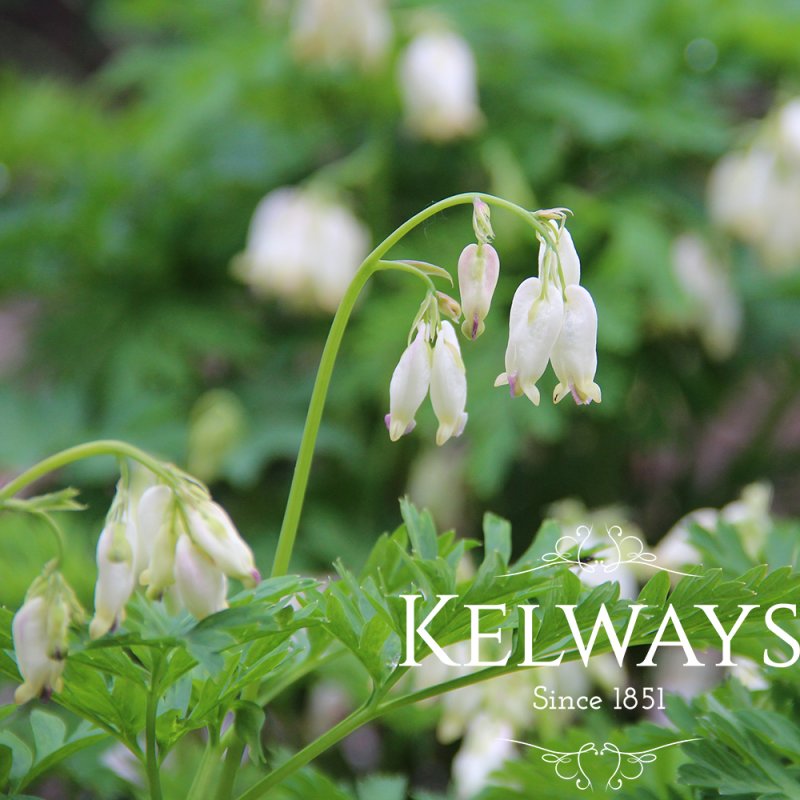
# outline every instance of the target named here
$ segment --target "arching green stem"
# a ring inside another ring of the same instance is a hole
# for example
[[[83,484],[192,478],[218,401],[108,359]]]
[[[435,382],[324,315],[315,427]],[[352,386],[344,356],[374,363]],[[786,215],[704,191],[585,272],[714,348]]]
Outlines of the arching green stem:
[[[527,210],[502,198],[480,193],[463,193],[437,202],[415,215],[399,227],[369,254],[356,273],[344,296],[334,317],[323,352],[313,389],[286,507],[272,570],[272,577],[286,574],[293,550],[309,477],[315,447],[332,373],[347,324],[360,292],[373,274],[380,269],[394,268],[406,272],[412,271],[403,265],[380,261],[388,251],[419,225],[436,214],[459,205],[472,204],[476,198],[520,216],[542,236],[550,236],[549,226]],[[418,277],[428,277],[419,271]]]
[[[56,470],[83,459],[98,456],[113,456],[119,459],[129,458],[140,463],[167,483],[175,484],[175,475],[164,464],[141,450],[125,442],[116,440],[98,440],[66,449],[39,462],[0,488],[0,502],[9,499],[35,481]]]

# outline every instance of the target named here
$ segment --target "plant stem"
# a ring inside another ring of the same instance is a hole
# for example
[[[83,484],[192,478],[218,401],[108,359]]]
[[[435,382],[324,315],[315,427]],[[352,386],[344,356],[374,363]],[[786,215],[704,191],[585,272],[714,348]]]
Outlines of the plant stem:
[[[159,698],[159,686],[162,661],[161,654],[154,656],[154,661],[151,678],[151,686],[147,696],[145,739],[146,748],[146,768],[150,793],[150,800],[162,800],[162,792],[160,782],[156,730],[157,714]]]
[[[203,800],[207,795],[207,791],[212,779],[214,771],[218,763],[220,753],[220,749],[219,745],[214,743],[213,739],[209,738],[199,766],[185,800]]]
[[[322,355],[312,393],[272,569],[272,577],[287,574],[290,562],[306,492],[316,443],[328,390],[335,363],[347,324],[359,294],[372,275],[380,269],[390,269],[390,265],[380,263],[383,256],[417,226],[436,214],[459,205],[472,204],[476,198],[522,217],[540,234],[550,236],[549,226],[539,220],[534,214],[507,200],[483,193],[462,193],[435,203],[421,211],[401,225],[369,254],[357,271],[344,296],[334,317]],[[411,270],[398,264],[395,268],[407,273]]]
[[[261,797],[298,769],[304,766],[331,747],[377,715],[376,709],[366,705],[354,712],[313,742],[294,755],[290,759],[267,775],[238,797],[238,800],[256,800]]]
[[[109,455],[119,458],[129,458],[140,463],[162,479],[170,483],[174,483],[174,476],[162,463],[145,452],[125,442],[116,440],[97,440],[63,450],[39,462],[0,488],[0,502],[9,499],[30,484],[51,472],[75,462],[89,457]]]

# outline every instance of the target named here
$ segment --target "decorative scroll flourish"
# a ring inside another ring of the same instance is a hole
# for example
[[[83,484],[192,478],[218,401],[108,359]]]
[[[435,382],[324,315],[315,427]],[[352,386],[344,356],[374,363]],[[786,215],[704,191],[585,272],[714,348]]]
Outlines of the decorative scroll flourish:
[[[513,577],[532,573],[556,565],[567,565],[587,574],[596,574],[611,575],[624,565],[635,564],[643,564],[657,570],[685,577],[700,577],[696,574],[678,571],[657,564],[657,556],[646,549],[646,545],[639,537],[632,534],[625,534],[619,525],[606,527],[606,535],[610,543],[604,549],[614,548],[610,558],[584,557],[584,551],[590,543],[593,530],[591,526],[582,525],[575,528],[575,533],[562,536],[556,542],[554,550],[541,556],[539,565],[523,570],[504,574],[499,577]]]
[[[542,761],[554,765],[555,773],[559,779],[569,782],[574,782],[579,791],[584,791],[592,788],[592,782],[587,773],[581,759],[588,754],[599,755],[595,743],[588,742],[581,746],[579,750],[571,752],[565,752],[553,750],[517,740],[509,739],[505,741],[540,751]]]
[[[635,781],[641,777],[647,764],[657,761],[657,751],[699,740],[696,738],[677,741],[643,751],[633,752],[621,751],[616,745],[608,742],[604,743],[599,755],[612,754],[617,758],[616,767],[612,775],[607,781],[606,788],[612,791],[619,791],[627,781]]]
[[[643,774],[646,765],[656,761],[658,751],[700,740],[694,738],[677,741],[642,751],[622,751],[613,743],[605,742],[600,750],[594,742],[586,742],[577,751],[566,752],[549,749],[521,741],[509,739],[505,741],[539,751],[543,762],[554,765],[555,774],[561,781],[574,782],[578,791],[586,791],[594,788],[582,758],[589,754],[601,757],[608,755],[614,756],[617,762],[613,773],[606,783],[606,789],[610,791],[619,791],[626,783],[639,779]]]

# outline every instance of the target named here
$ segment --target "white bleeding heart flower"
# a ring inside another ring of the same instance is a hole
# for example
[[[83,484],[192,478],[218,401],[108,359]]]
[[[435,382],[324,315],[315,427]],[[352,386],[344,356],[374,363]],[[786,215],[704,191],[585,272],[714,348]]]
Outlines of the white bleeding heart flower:
[[[51,610],[44,596],[40,594],[26,600],[14,617],[12,624],[12,634],[18,667],[24,681],[15,691],[15,703],[23,704],[36,697],[42,696],[47,697],[53,692],[59,692],[63,687],[62,675],[65,665],[63,654],[59,659],[53,656],[49,626],[49,619]]]
[[[484,332],[484,321],[490,309],[492,297],[498,280],[500,266],[499,257],[495,249],[489,244],[473,244],[464,248],[459,258],[458,265],[459,286],[461,295],[461,309],[464,316],[462,331],[466,337],[474,340]]]
[[[115,628],[125,618],[125,606],[133,593],[136,583],[135,568],[137,536],[135,523],[128,509],[124,509],[117,518],[112,506],[112,512],[98,540],[96,557],[98,572],[94,598],[95,606],[95,613],[90,626],[90,637],[95,639]]]
[[[174,566],[175,578],[175,586],[179,599],[185,608],[196,618],[201,619],[227,608],[227,579],[224,573],[202,552],[195,546],[187,534],[182,534],[177,541]]]
[[[406,122],[410,130],[418,136],[435,141],[446,141],[474,133],[480,126],[483,118],[478,105],[477,70],[473,54],[465,39],[451,32],[443,31],[429,31],[420,34],[413,39],[402,56],[399,69],[399,82],[404,105]]]
[[[543,283],[539,278],[532,277],[525,280],[518,288],[514,296],[510,313],[509,338],[505,359],[506,372],[498,376],[494,386],[509,385],[512,397],[524,394],[537,406],[541,400],[536,383],[544,372],[562,327],[564,316],[564,306],[561,292],[555,286]]]
[[[392,441],[396,441],[404,435],[411,432],[416,425],[415,416],[420,406],[427,395],[431,379],[431,350],[428,340],[427,326],[420,324],[415,337],[403,353],[393,373],[390,384],[390,412],[386,415],[385,420]]]
[[[453,436],[459,437],[464,429],[468,416],[465,412],[467,393],[466,374],[455,329],[449,322],[443,321],[439,330],[434,348],[431,374],[430,391],[433,408],[439,422],[436,438],[436,444],[441,446]]]
[[[219,504],[207,498],[185,509],[188,523],[187,532],[193,544],[225,575],[238,579],[248,586],[252,586],[260,582],[260,574],[256,568],[252,551],[240,535],[230,517]]]
[[[310,190],[284,187],[273,191],[261,200],[252,217],[245,251],[234,262],[234,273],[261,297],[275,296],[300,309],[321,309],[328,312],[335,311],[369,247],[369,235],[363,224],[344,206]]]
[[[580,284],[581,269],[580,260],[570,233],[565,226],[559,226],[555,220],[547,220],[552,230],[552,236],[556,243],[556,250],[546,244],[540,237],[539,262],[540,278],[545,279],[549,276],[551,280],[560,286],[560,274],[563,274],[565,286]],[[559,264],[561,269],[559,274]]]
[[[562,398],[571,393],[577,404],[587,404],[592,401],[601,402],[601,389],[594,381],[597,364],[597,312],[589,291],[580,286],[570,285],[565,290],[564,318],[560,333],[552,351],[551,360],[554,370],[559,381],[554,391],[554,402],[558,403]]]

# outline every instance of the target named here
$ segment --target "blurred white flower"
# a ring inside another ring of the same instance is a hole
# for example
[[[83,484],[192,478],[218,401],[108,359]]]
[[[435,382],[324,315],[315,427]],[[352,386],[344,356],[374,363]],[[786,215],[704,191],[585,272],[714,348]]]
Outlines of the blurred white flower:
[[[563,324],[564,308],[561,292],[554,286],[545,284],[538,278],[527,278],[516,290],[511,306],[509,326],[509,338],[505,358],[506,372],[499,374],[494,386],[508,385],[514,398],[524,393],[535,405],[539,405],[540,393],[536,383],[545,371]],[[545,297],[543,291],[546,286],[547,290]]]
[[[487,784],[490,775],[507,761],[515,756],[516,750],[514,744],[509,740],[513,738],[514,732],[510,724],[489,714],[481,714],[474,719],[452,764],[452,774],[457,800],[469,800],[477,795]]]
[[[65,666],[63,655],[59,658],[54,657],[48,632],[50,608],[44,596],[40,594],[27,599],[14,617],[12,624],[12,633],[18,668],[25,682],[15,690],[15,703],[23,704],[36,697],[49,695],[53,691],[61,691],[63,684],[62,674]]]
[[[796,224],[800,215],[800,98],[795,98],[774,110],[756,127],[756,132],[748,146],[731,152],[722,157],[711,172],[708,188],[709,211],[714,222],[742,241],[756,248],[764,265],[771,270],[779,271],[800,267],[800,227]]]
[[[489,311],[493,294],[498,280],[500,266],[499,257],[495,249],[489,244],[473,244],[467,246],[461,253],[458,263],[458,272],[461,301],[461,309],[464,316],[462,332],[466,337],[474,340],[484,332],[484,321]]]
[[[447,141],[474,133],[482,123],[483,118],[478,105],[477,70],[473,54],[466,40],[452,32],[431,30],[417,35],[409,44],[402,56],[399,67],[399,81],[407,126],[417,136],[435,141]]]
[[[742,309],[727,272],[721,263],[713,258],[706,243],[696,235],[686,233],[675,240],[672,247],[672,264],[675,276],[687,295],[693,307],[692,323],[698,331],[705,350],[715,359],[724,359],[732,355],[738,341],[742,323]]]
[[[328,312],[335,311],[355,273],[368,252],[369,235],[364,225],[343,205],[333,202],[310,190],[286,187],[273,191],[260,201],[252,217],[245,251],[234,260],[233,272],[259,295],[277,297],[300,309],[321,309]]]
[[[386,415],[385,420],[392,441],[396,441],[402,436],[412,431],[416,425],[415,416],[430,387],[432,354],[428,339],[426,324],[420,324],[415,337],[403,353],[393,373],[390,384],[390,412]]]
[[[559,381],[554,391],[554,402],[557,403],[570,392],[578,405],[601,401],[601,390],[594,380],[597,364],[597,314],[594,303],[588,291],[579,285],[568,285],[565,290],[566,298],[563,324],[552,351],[551,359],[554,370]]]
[[[332,66],[354,62],[366,70],[374,68],[383,60],[391,44],[393,32],[392,23],[385,0],[297,0],[292,20],[291,40],[294,50],[299,58]]]
[[[449,322],[443,321],[439,330],[433,352],[430,391],[433,408],[439,422],[436,438],[436,444],[441,446],[454,436],[460,436],[466,424],[468,415],[465,411],[467,395],[467,385],[465,369],[456,332]]]

